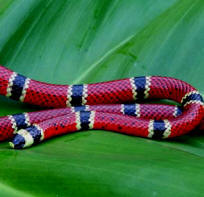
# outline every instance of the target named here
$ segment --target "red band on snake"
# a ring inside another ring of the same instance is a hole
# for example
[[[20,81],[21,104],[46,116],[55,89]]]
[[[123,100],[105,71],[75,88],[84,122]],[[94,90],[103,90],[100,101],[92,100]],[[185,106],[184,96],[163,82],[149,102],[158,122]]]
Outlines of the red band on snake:
[[[80,130],[95,129],[102,129],[138,136],[152,138],[168,138],[182,135],[192,130],[199,125],[204,117],[204,107],[202,97],[196,89],[187,83],[174,78],[153,76],[149,77],[136,77],[92,84],[70,85],[60,85],[44,83],[27,78],[4,67],[0,67],[0,94],[4,95],[10,98],[23,102],[44,107],[48,107],[57,108],[62,107],[81,106],[81,111],[73,111],[74,108],[67,108],[50,112],[47,117],[41,118],[40,122],[34,120],[27,125],[23,123],[25,128],[18,131],[11,143],[14,148],[23,148],[57,135]],[[11,137],[14,130],[19,128],[20,122],[31,120],[34,115],[28,114],[3,117],[0,125],[2,129],[1,138],[3,140]],[[129,102],[142,101],[148,99],[168,99],[173,100],[181,104],[182,114],[176,115],[177,108],[173,106],[163,105],[139,105],[134,108],[129,105],[115,105]],[[97,104],[103,104],[105,110],[99,110],[101,106]],[[131,113],[124,116],[124,110]],[[39,112],[39,117],[47,113]],[[82,106],[88,105],[89,111]],[[161,115],[165,110],[170,113]],[[134,114],[137,117],[129,116]],[[32,114],[38,114],[36,111]],[[56,113],[57,115],[50,115]]]

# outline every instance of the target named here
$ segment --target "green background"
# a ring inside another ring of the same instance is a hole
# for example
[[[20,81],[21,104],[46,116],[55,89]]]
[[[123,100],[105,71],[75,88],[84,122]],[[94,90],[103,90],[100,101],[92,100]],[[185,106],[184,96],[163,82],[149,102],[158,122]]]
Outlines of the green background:
[[[34,79],[46,82],[62,84],[89,83],[143,75],[158,75],[175,77],[186,81],[194,86],[203,94],[204,86],[204,0],[198,0],[76,0],[0,0],[0,63],[9,68]],[[156,141],[104,131],[86,131],[62,136],[45,142],[37,146],[21,151],[11,150],[6,142],[0,143],[0,196],[131,196],[203,196],[204,188],[204,137],[202,132],[195,130],[191,134],[166,141]],[[23,104],[0,97],[0,114],[5,115],[25,111],[33,111],[37,108]]]

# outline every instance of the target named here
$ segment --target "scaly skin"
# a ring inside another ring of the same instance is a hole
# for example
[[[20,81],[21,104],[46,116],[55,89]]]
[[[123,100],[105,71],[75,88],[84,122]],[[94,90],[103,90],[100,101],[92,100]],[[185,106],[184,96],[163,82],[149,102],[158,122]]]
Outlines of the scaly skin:
[[[174,118],[178,116],[182,113],[181,108],[176,106],[171,105],[151,104],[105,104],[103,105],[88,105],[75,107],[71,107],[55,109],[45,110],[34,112],[23,113],[0,117],[0,141],[9,139],[13,137],[13,133],[17,132],[17,130],[28,127],[33,124],[37,123],[60,116],[68,114],[72,112],[83,111],[95,111],[111,113],[122,114],[127,115],[134,116],[146,119],[155,119],[157,120]]]
[[[83,129],[104,129],[137,136],[153,138],[168,138],[182,135],[190,131],[200,124],[204,116],[203,99],[197,90],[187,83],[180,80],[168,77],[160,77],[156,76],[148,77],[136,77],[93,84],[73,85],[59,85],[44,83],[27,78],[12,71],[4,67],[0,67],[0,94],[4,95],[10,98],[23,102],[39,106],[57,108],[61,107],[78,106],[102,104],[113,104],[140,101],[147,99],[168,99],[173,100],[181,104],[183,113],[179,116],[174,118],[170,118],[165,116],[158,118],[161,110],[154,107],[154,111],[149,105],[141,114],[141,110],[139,117],[133,117],[115,113],[114,109],[111,111],[97,111],[94,108],[89,111],[74,112],[62,114],[45,119],[41,122],[30,126],[23,123],[26,128],[18,131],[11,144],[15,148],[24,148],[38,142],[60,134],[77,131]],[[7,137],[12,133],[12,129],[15,129],[15,124],[20,124],[19,121],[23,122],[23,116],[13,120],[13,115],[8,121],[8,117],[0,126],[9,125],[14,128],[9,129]],[[142,113],[144,113],[143,118],[140,117]],[[136,116],[138,115],[136,110]]]

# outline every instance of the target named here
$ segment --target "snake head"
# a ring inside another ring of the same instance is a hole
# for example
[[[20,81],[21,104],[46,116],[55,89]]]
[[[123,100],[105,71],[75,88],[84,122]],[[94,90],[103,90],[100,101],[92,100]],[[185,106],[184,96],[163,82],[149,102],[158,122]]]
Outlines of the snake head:
[[[27,129],[21,129],[14,135],[13,140],[9,143],[12,148],[17,149],[22,149],[33,145],[34,144],[39,143],[43,138],[43,130],[41,130],[37,124],[35,124],[31,126],[26,128]]]
[[[33,138],[32,137],[27,130],[23,129],[20,130],[16,133],[18,134],[15,134],[12,141],[10,142],[9,143],[12,148],[17,149],[21,149],[31,146],[34,142]]]

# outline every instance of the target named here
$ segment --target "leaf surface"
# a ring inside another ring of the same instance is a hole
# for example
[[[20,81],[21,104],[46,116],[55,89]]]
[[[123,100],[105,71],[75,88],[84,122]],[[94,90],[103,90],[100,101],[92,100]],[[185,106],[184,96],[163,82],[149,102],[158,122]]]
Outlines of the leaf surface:
[[[46,82],[62,84],[91,83],[135,76],[148,75],[159,75],[175,77],[190,83],[204,94],[204,0],[171,0],[167,1],[159,0],[80,0],[76,1],[72,0],[0,0],[0,63],[13,70],[34,79]],[[172,140],[162,141],[156,141],[104,131],[86,131],[62,136],[45,142],[37,146],[21,151],[11,150],[6,142],[0,143],[0,196],[7,196],[148,196],[202,196],[204,191],[204,137],[202,133],[196,130],[190,134]],[[0,96],[0,116],[19,112],[40,110],[35,107],[9,100]]]

